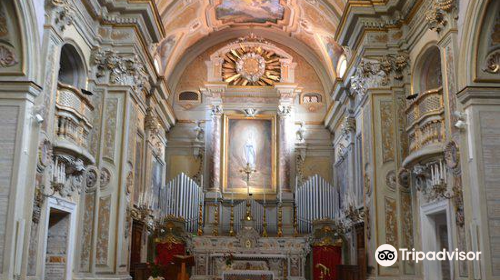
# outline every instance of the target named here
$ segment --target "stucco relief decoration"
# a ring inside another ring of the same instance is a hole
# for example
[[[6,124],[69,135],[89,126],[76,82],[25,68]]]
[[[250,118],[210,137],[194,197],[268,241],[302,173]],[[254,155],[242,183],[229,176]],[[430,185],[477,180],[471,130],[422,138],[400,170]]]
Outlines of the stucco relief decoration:
[[[387,74],[379,61],[375,61],[363,59],[359,64],[354,75],[351,80],[351,87],[353,91],[357,93],[359,97],[364,96],[370,88],[377,88],[386,86],[389,84],[389,80]]]
[[[111,196],[110,196],[100,198],[99,203],[99,212],[98,210],[99,222],[97,232],[97,240],[96,263],[99,265],[106,265],[108,260],[109,231],[110,222],[111,200]]]
[[[214,105],[212,109],[211,108],[211,113],[212,117],[222,117],[220,116],[224,113],[222,105]]]
[[[460,161],[460,156],[457,144],[453,141],[451,141],[445,146],[444,155],[446,164],[448,168],[452,170],[456,169],[459,165]]]
[[[392,113],[392,101],[382,101],[380,104],[380,115],[382,130],[382,147],[383,163],[388,162],[394,160],[394,133],[393,129],[394,123],[394,119]]]
[[[72,7],[72,5],[67,1],[69,0],[51,0],[49,3],[52,8],[54,9],[55,13],[55,15],[54,22],[59,29],[61,31],[65,31],[66,27],[72,24],[74,20],[75,16],[75,12]]]
[[[404,76],[404,71],[407,67],[409,65],[410,61],[409,55],[406,53],[399,53],[401,54],[393,55],[388,55],[381,58],[379,60],[380,65],[382,70],[388,75],[393,72],[394,72],[394,79],[399,80],[403,80]]]
[[[83,173],[86,169],[82,160],[68,155],[56,155],[54,162],[54,170],[53,175],[52,186],[54,193],[57,192],[63,197],[71,197],[76,191],[80,195],[83,185]]]
[[[500,74],[500,50],[498,47],[500,44],[500,13],[498,13],[494,21],[489,37],[488,50],[488,54],[487,54],[484,62],[483,71],[492,74]]]
[[[491,74],[499,74],[500,72],[500,50],[496,50],[487,55],[485,63],[483,70],[484,71]]]
[[[147,110],[146,115],[144,120],[145,124],[145,129],[149,130],[149,138],[148,140],[152,146],[153,150],[156,155],[161,156],[163,153],[163,143],[161,139],[160,138],[160,131],[161,125],[152,108],[150,106]]]
[[[89,169],[86,175],[86,192],[90,193],[94,191],[98,180],[98,175],[96,170],[94,169]]]
[[[273,51],[264,49],[262,46],[248,46],[240,45],[239,48],[230,50],[229,52],[223,55],[224,61],[222,67],[223,80],[233,86],[271,86],[280,81],[281,79],[281,57]]]
[[[42,173],[52,162],[52,153],[53,155],[52,145],[50,141],[46,139],[45,139],[40,143],[38,151],[37,172]]]
[[[299,125],[299,127],[296,132],[296,139],[298,143],[303,143],[305,142],[305,138],[306,132],[305,124],[304,122],[300,122]]]
[[[13,49],[12,48],[5,45],[0,45],[0,67],[10,67],[15,65],[19,63],[17,59]]]
[[[399,184],[403,189],[408,190],[410,186],[411,175],[410,171],[404,168],[401,168],[398,173],[398,180]]]
[[[453,176],[452,189],[454,194],[453,199],[457,214],[456,215],[456,220],[457,224],[461,227],[465,224],[463,200],[462,181],[461,177],[460,154],[458,146],[455,141],[449,141],[445,147],[444,151],[444,155],[446,166]]]
[[[92,235],[94,227],[93,226],[94,209],[95,201],[95,195],[85,196],[85,204],[83,222],[84,223],[82,235],[83,242],[82,243],[80,270],[87,272],[90,270],[90,259],[92,247],[87,245],[92,243]]]
[[[432,0],[432,3],[430,9],[426,11],[425,16],[429,30],[434,30],[438,33],[442,31],[444,27],[448,24],[446,17],[447,13],[455,12],[457,7],[455,6],[457,5],[455,0]]]
[[[396,190],[397,182],[397,178],[396,173],[393,169],[386,174],[386,184],[388,188],[392,191],[394,191]]]
[[[393,198],[386,197],[385,200],[385,217],[386,239],[386,243],[395,246],[397,246],[398,242],[398,238],[397,217],[397,205],[396,200],[392,199]]]
[[[111,179],[111,175],[110,171],[106,168],[102,168],[100,174],[100,188],[102,189],[106,187],[109,183]]]
[[[344,119],[344,121],[342,124],[341,130],[343,135],[347,136],[351,134],[349,133],[354,133],[356,129],[356,120],[354,117],[350,116],[346,116]]]
[[[148,80],[143,63],[142,63],[137,55],[131,55],[119,54],[112,50],[104,50],[98,49],[94,54],[93,64],[97,66],[96,77],[100,79],[108,80],[111,84],[124,85],[130,86],[139,91],[147,86]]]
[[[115,151],[116,149],[115,144],[115,140],[117,125],[117,117],[118,103],[118,99],[113,98],[108,100],[107,99],[105,113],[106,111],[105,128],[105,137],[104,156],[114,161]]]
[[[12,45],[9,41],[8,34],[9,36],[8,22],[6,14],[2,5],[0,3],[0,62],[0,67],[10,67],[15,65],[19,63],[19,62],[16,56],[15,51]]]
[[[402,192],[401,196],[402,210],[403,221],[402,223],[403,241],[404,245],[408,248],[414,248],[413,227],[413,219],[412,198],[411,193]],[[409,262],[411,266],[414,262]]]

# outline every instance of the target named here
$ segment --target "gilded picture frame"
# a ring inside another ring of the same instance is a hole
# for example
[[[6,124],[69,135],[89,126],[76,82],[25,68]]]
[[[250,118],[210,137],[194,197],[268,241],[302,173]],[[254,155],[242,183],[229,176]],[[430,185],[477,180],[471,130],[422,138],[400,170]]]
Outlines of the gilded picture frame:
[[[246,145],[241,141],[246,141],[250,138],[255,138],[256,151],[255,155],[256,161],[255,168],[256,172],[250,175],[250,193],[259,195],[266,194],[276,194],[277,186],[277,148],[278,150],[277,134],[276,115],[257,115],[253,117],[248,117],[241,114],[224,114],[221,154],[221,166],[222,190],[224,194],[234,193],[234,198],[238,199],[246,197],[247,193],[246,174],[240,171],[246,167],[244,151],[242,147]]]

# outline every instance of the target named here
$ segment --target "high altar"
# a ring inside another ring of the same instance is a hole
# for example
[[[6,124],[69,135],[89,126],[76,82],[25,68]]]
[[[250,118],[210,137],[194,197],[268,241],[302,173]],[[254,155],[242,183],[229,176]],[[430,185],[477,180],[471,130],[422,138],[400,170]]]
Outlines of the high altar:
[[[324,109],[322,96],[310,93],[304,94],[296,82],[295,71],[297,63],[289,51],[251,34],[221,47],[205,61],[208,82],[200,90],[202,98],[179,103],[184,109],[195,112],[203,121],[186,121],[181,125],[194,132],[194,141],[186,143],[175,136],[170,139],[171,147],[167,151],[173,169],[168,186],[156,186],[158,196],[156,217],[183,219],[185,235],[180,236],[186,252],[194,256],[195,264],[190,279],[239,280],[257,279],[282,280],[305,280],[308,273],[319,279],[335,280],[336,266],[341,263],[339,246],[346,223],[337,223],[341,215],[339,189],[331,183],[329,172],[329,159],[311,163],[306,160],[306,156],[325,159],[324,147],[330,146],[329,136],[317,134],[318,140],[309,148],[305,141],[305,122],[312,111]],[[180,166],[190,158],[185,147],[191,147],[199,167],[197,172],[186,174]],[[157,254],[168,256],[168,244]],[[228,69],[236,69],[237,73],[227,74]],[[351,224],[362,219],[358,217],[351,219]],[[315,225],[319,221],[327,221],[326,225],[322,223]],[[241,76],[248,82],[241,82]]]
[[[252,228],[247,228],[242,230],[236,237],[194,237],[192,243],[196,265],[191,279],[206,279],[210,275],[216,275],[216,279],[232,280],[243,279],[304,279],[305,258],[309,251],[309,246],[305,237],[296,238],[284,237],[263,238]],[[232,258],[232,263],[229,265],[225,263],[228,258]]]

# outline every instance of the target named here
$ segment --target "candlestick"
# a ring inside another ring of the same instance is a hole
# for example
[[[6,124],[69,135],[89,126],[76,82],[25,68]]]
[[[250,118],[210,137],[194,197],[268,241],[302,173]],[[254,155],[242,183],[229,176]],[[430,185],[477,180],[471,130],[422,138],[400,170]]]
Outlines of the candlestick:
[[[197,235],[200,236],[204,235],[203,234],[203,204],[200,199],[199,207],[199,211],[198,228]]]
[[[231,236],[235,236],[234,225],[234,204],[232,203],[230,207],[231,211],[230,218],[230,228],[229,235]]]
[[[215,236],[218,236],[218,232],[219,218],[218,208],[218,204],[217,203],[215,208],[214,215],[214,222],[212,234]]]
[[[282,213],[283,215],[282,208],[282,204],[280,203],[278,207],[278,230],[277,235],[278,237],[282,237],[283,236],[282,223]]]

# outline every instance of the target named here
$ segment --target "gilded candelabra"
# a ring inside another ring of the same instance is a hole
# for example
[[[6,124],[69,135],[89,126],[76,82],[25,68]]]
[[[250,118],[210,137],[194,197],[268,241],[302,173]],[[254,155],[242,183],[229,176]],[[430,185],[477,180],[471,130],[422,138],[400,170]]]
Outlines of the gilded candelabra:
[[[234,225],[234,205],[235,204],[231,203],[231,207],[230,222],[230,228],[229,235],[231,236],[235,236]]]
[[[219,232],[218,228],[219,224],[219,214],[218,205],[217,203],[215,208],[214,215],[214,222],[213,227],[214,225],[212,232],[213,236],[218,236]]]
[[[200,236],[204,235],[203,234],[203,203],[200,202],[199,207],[199,211],[198,228],[197,235]]]
[[[283,216],[282,205],[281,202],[278,207],[278,228],[277,235],[278,237],[282,237],[283,235],[283,225],[282,220]]]
[[[266,211],[266,207],[264,204],[263,220],[263,231],[262,236],[264,237],[268,237],[267,228],[267,224]]]

